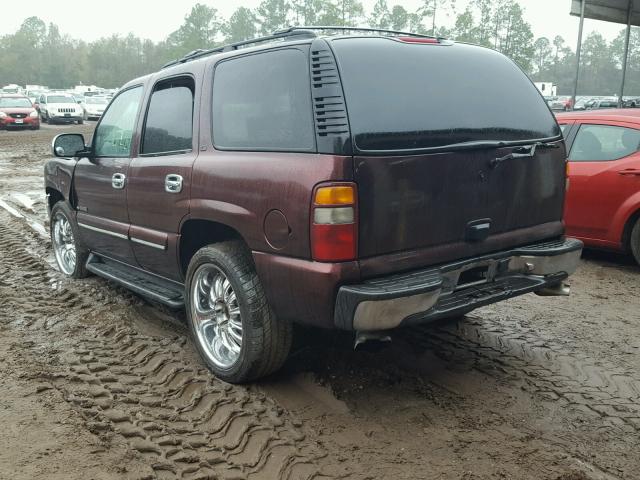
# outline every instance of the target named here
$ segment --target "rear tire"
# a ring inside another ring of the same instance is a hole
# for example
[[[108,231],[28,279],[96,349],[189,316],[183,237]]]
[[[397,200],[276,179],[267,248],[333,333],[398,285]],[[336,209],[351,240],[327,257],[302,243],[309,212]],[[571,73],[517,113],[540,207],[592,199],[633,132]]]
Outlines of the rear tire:
[[[78,125],[81,125],[85,122],[83,121],[85,120],[81,119],[77,121]]]
[[[265,376],[278,370],[286,360],[292,343],[292,323],[275,317],[268,303],[249,251],[240,241],[226,241],[204,247],[195,254],[190,262],[186,277],[186,307],[189,326],[198,351],[208,367],[218,378],[231,383],[247,382]]]
[[[636,262],[640,265],[640,218],[638,218],[632,230],[630,237],[630,249]]]

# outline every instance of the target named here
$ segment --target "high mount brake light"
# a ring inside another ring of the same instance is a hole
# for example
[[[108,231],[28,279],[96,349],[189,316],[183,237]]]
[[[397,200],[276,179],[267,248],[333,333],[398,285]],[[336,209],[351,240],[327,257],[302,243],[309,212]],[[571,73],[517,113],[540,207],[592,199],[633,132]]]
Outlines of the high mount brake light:
[[[321,185],[315,190],[311,207],[311,223],[310,234],[312,258],[317,261],[329,262],[354,260],[357,256],[357,223],[356,186],[352,183]]]
[[[398,36],[397,39],[406,43],[411,43],[434,44],[438,44],[441,42],[436,38],[413,37],[407,36]]]

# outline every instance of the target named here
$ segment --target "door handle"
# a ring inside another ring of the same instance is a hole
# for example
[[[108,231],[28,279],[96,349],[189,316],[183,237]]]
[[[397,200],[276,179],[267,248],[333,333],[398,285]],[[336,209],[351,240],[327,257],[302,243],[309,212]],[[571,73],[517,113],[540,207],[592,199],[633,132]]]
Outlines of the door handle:
[[[182,191],[183,183],[183,176],[175,174],[170,174],[165,177],[165,191],[169,193],[179,193]]]
[[[629,175],[634,176],[640,176],[640,169],[639,169],[630,168],[626,169],[618,171],[618,174],[621,175],[625,176]]]
[[[114,173],[112,176],[112,187],[115,189],[123,189],[125,186],[126,175],[119,173]]]

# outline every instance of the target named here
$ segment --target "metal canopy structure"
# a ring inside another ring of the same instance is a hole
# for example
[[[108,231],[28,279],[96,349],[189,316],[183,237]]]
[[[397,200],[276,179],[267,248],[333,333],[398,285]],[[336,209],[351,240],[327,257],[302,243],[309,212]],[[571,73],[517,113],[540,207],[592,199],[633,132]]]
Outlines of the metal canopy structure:
[[[640,0],[572,0],[570,15],[580,16],[580,22],[578,40],[576,52],[576,72],[572,100],[572,105],[575,105],[578,85],[584,19],[586,18],[622,24],[627,25],[625,40],[624,55],[622,69],[622,78],[618,98],[618,106],[622,107],[627,65],[629,41],[631,26],[640,26]]]

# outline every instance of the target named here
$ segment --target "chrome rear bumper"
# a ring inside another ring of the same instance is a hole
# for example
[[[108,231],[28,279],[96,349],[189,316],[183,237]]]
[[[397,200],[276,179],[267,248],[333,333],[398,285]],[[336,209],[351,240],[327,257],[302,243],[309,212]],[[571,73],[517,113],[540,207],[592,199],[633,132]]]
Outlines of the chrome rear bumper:
[[[530,292],[566,294],[566,290],[554,288],[575,271],[580,259],[582,244],[579,240],[568,238],[504,251],[426,269],[369,280],[361,284],[342,286],[338,292],[334,315],[336,327],[352,330],[385,330],[404,325],[415,324],[450,316],[462,314],[478,307]]]

